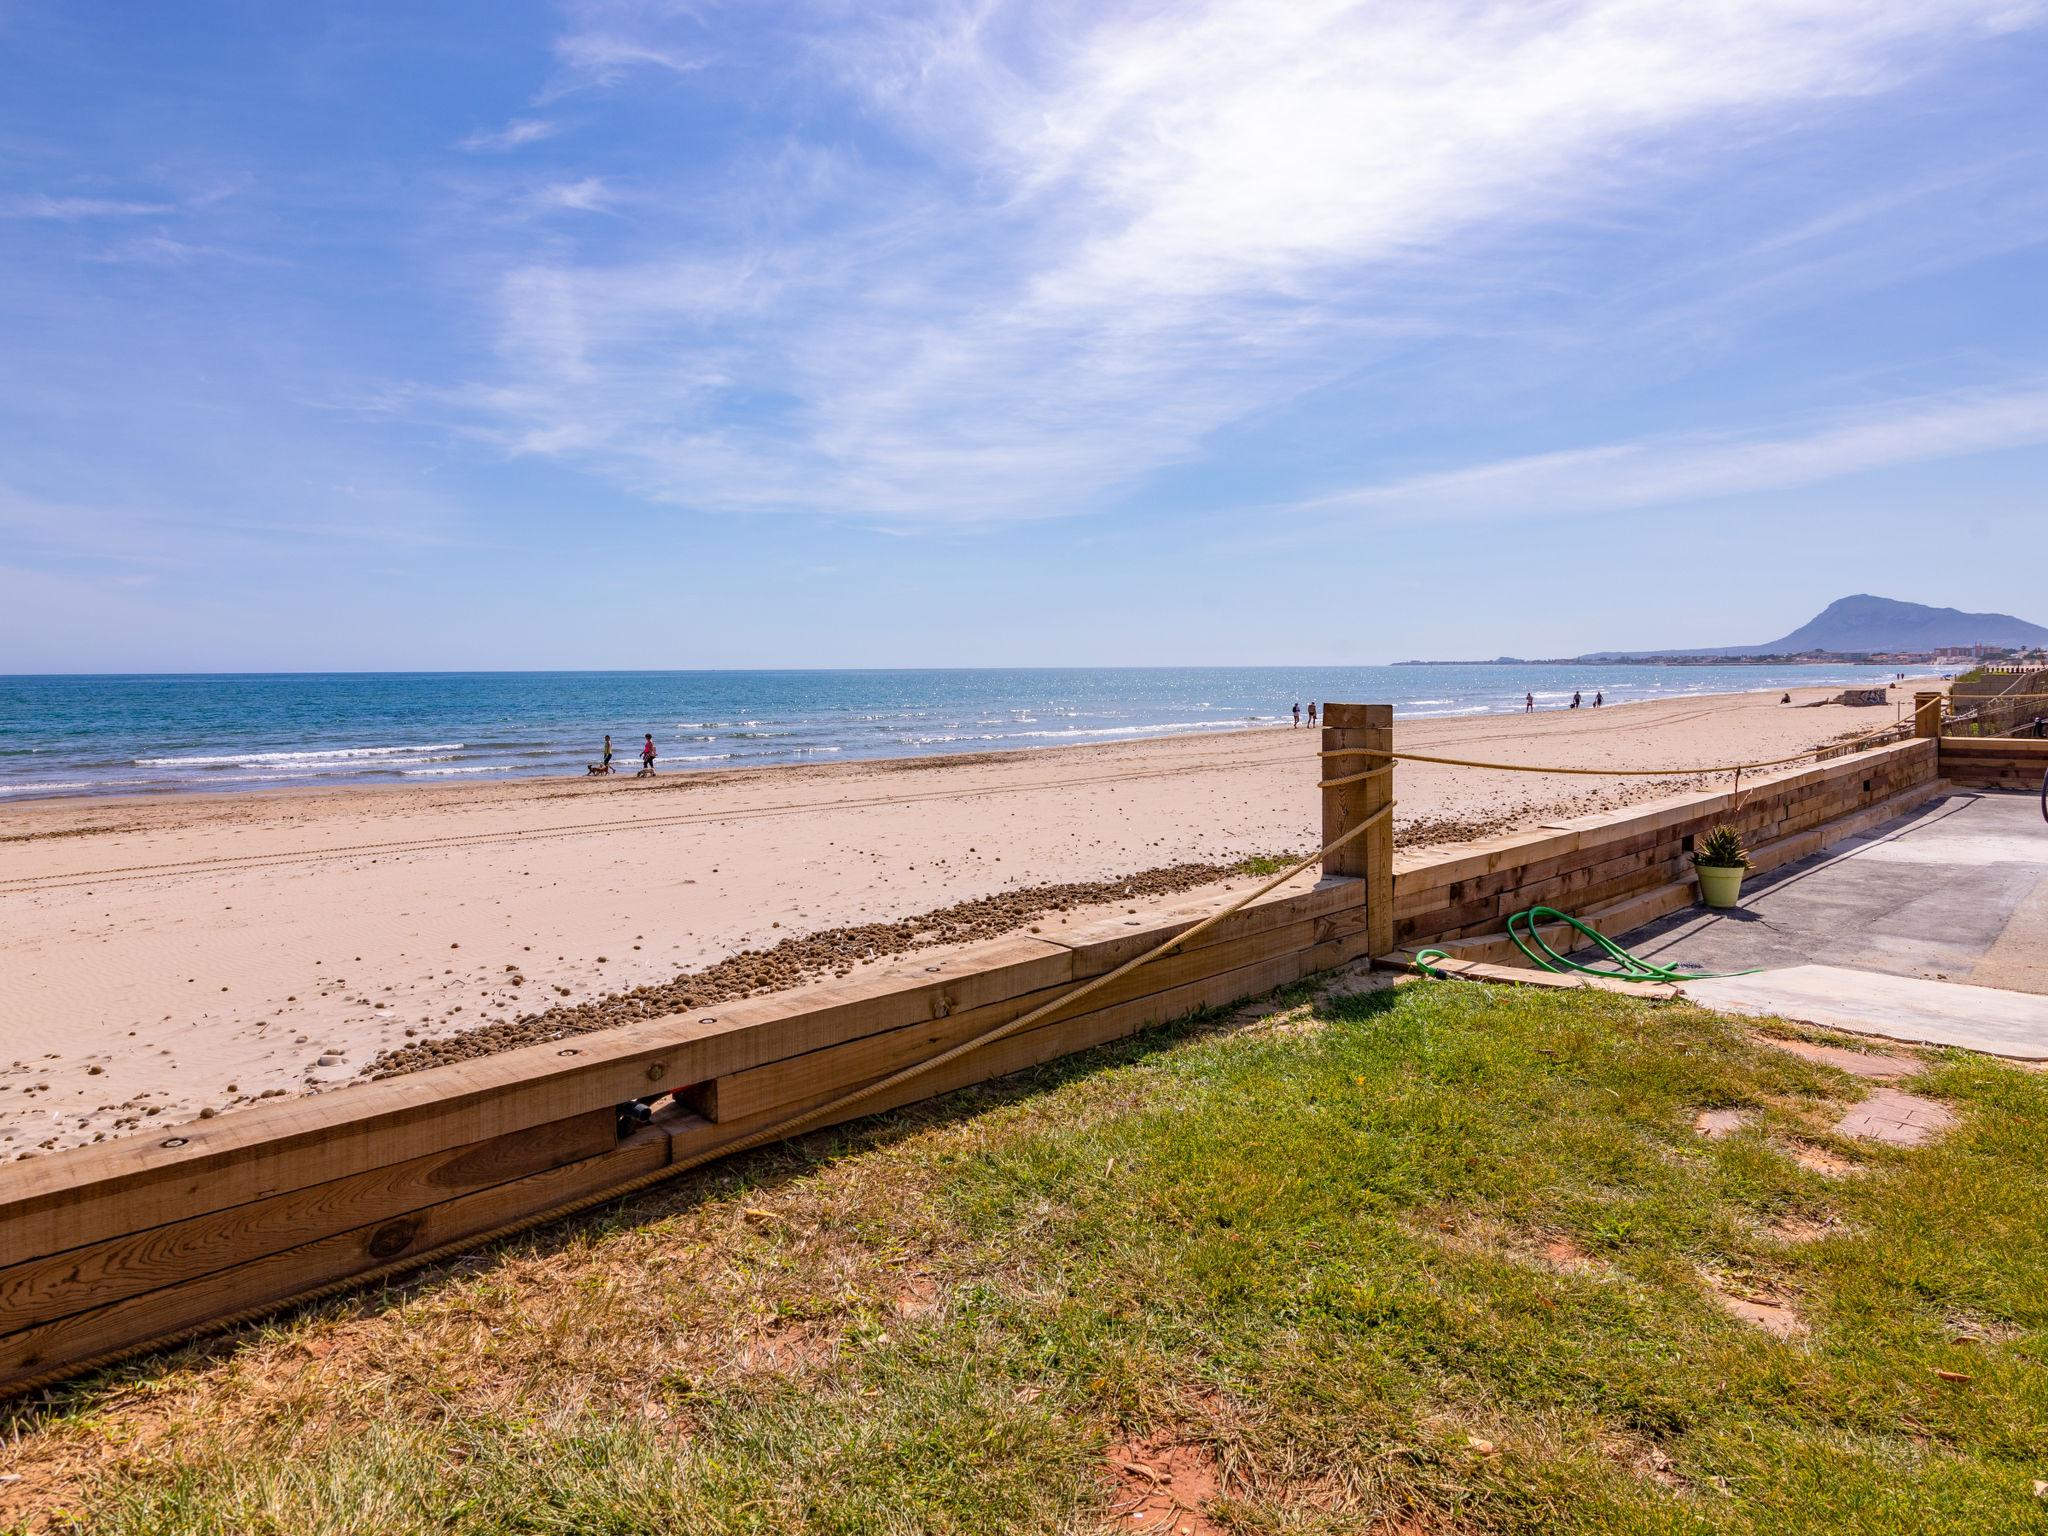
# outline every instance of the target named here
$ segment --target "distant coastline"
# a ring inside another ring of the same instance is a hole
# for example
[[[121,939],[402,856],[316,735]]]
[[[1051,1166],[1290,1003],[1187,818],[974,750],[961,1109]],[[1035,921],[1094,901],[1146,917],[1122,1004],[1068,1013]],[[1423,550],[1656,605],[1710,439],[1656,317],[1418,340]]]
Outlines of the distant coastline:
[[[1456,661],[1415,659],[1390,663],[1399,667],[1438,666],[1530,666],[1549,667],[1615,665],[1655,667],[1688,667],[1715,666],[1736,667],[1853,666],[1904,669],[1930,666],[1942,658],[1929,655],[1842,654],[1824,653],[1729,655],[1675,655],[1602,652],[1567,658],[1534,659],[1510,657]]]

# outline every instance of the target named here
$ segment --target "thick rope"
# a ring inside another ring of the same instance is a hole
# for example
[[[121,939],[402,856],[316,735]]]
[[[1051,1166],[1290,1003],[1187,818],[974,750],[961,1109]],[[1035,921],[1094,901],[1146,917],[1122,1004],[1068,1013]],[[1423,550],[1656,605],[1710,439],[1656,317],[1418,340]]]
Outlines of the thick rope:
[[[844,1111],[1026,1029],[1189,942],[1389,818],[1395,806],[1390,802],[1320,848],[1211,915],[1113,970],[1077,986],[1060,997],[939,1054],[768,1127],[538,1213],[283,1298],[255,1304],[213,1319],[52,1369],[0,1390],[0,1397],[20,1395],[142,1355],[229,1330],[264,1317],[368,1287],[397,1276],[579,1214],[636,1193],[717,1160],[785,1140]]]
[[[1319,781],[1317,788],[1327,789],[1343,786],[1393,774],[1394,766],[1390,763],[1383,766],[1342,777]],[[1337,755],[1356,755],[1351,753],[1343,754],[1321,754],[1326,756]],[[1358,749],[1363,752],[1374,749]],[[1385,755],[1375,751],[1373,755]]]
[[[1731,764],[1648,769],[1586,768],[1482,761],[1360,747],[1323,750],[1318,755],[1325,759],[1358,756],[1385,757],[1394,761],[1548,775],[1570,775],[1604,777],[1677,777],[1746,771],[1798,762],[1822,752],[1843,751],[1880,736],[1897,734],[1906,727],[1904,721],[1895,723],[1844,742],[1827,743],[1779,758]],[[1324,787],[1353,780],[1325,781]]]

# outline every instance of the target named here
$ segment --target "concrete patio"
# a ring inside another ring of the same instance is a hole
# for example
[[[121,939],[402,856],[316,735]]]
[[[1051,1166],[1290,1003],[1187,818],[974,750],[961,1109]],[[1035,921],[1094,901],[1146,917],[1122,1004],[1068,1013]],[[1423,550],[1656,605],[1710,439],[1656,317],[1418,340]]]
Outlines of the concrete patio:
[[[1691,908],[1627,934],[1621,941],[1643,957],[1720,973],[1763,967],[1760,974],[1686,982],[1684,992],[1701,1003],[1734,1012],[1773,1015],[1896,1039],[1950,1045],[2029,1059],[2048,1059],[2048,828],[2033,795],[1961,791],[1816,856],[1746,883],[1741,908],[1727,913]]]

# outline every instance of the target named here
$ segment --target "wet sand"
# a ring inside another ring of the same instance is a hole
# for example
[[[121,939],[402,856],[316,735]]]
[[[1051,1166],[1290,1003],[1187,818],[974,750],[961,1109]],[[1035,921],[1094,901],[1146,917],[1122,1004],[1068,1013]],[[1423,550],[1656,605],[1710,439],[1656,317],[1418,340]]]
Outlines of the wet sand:
[[[334,1089],[359,1079],[379,1055],[557,1007],[606,1008],[631,988],[660,986],[743,951],[976,903],[904,940],[935,943],[999,931],[1038,911],[1081,922],[1090,912],[1069,892],[1065,912],[1028,893],[1055,882],[1122,882],[1142,872],[1312,850],[1318,826],[1316,734],[1283,728],[1028,752],[603,780],[553,779],[464,786],[49,802],[0,810],[0,1159],[216,1114],[261,1097]],[[1888,723],[1893,709],[1781,706],[1775,693],[1712,696],[1549,713],[1414,722],[1396,729],[1400,748],[1517,762],[1629,768],[1773,757]],[[1397,774],[1397,842],[1409,846],[1471,838],[1556,816],[1631,804],[1727,780],[1633,780],[1488,773],[1404,763]],[[796,952],[828,967],[862,963],[861,942],[828,938]],[[763,965],[769,980],[801,971]]]

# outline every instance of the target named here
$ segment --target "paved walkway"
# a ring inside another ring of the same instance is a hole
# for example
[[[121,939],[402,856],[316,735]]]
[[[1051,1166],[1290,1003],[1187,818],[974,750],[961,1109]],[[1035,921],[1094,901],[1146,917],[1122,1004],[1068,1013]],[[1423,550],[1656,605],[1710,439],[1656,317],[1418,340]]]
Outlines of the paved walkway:
[[[1681,990],[1686,997],[1720,1011],[1759,1016],[1774,1016],[1907,1042],[1956,1046],[1985,1053],[2034,1060],[2048,1060],[2048,996],[1822,965],[1809,965],[1683,983]]]
[[[2007,1055],[2048,1059],[2048,829],[2033,795],[1960,792],[1821,854],[1750,880],[1740,910],[1724,914],[1692,908],[1628,934],[1622,941],[1643,956],[1719,972],[1764,966],[1766,974],[1686,984],[1686,993],[1711,1006],[1781,1016],[1901,1039],[1960,1045]]]

